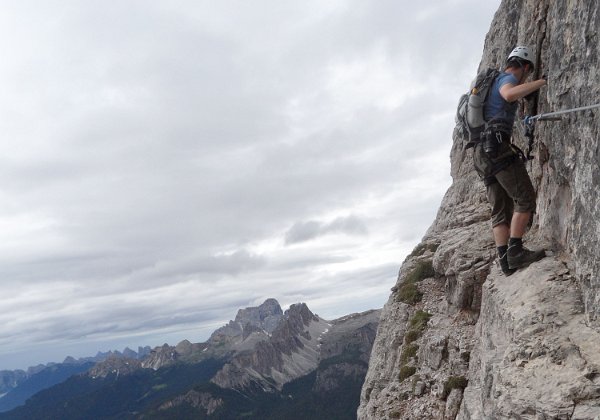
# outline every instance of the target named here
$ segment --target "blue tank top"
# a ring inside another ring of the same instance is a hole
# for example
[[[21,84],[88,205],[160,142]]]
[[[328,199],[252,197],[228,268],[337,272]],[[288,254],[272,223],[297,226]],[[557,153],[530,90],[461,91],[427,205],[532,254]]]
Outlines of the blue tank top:
[[[515,118],[518,105],[516,101],[512,103],[507,102],[500,94],[500,88],[509,82],[514,85],[518,85],[519,83],[515,76],[510,73],[501,73],[495,80],[490,90],[487,102],[486,102],[484,110],[484,118],[487,122],[493,119],[502,121],[512,128]]]

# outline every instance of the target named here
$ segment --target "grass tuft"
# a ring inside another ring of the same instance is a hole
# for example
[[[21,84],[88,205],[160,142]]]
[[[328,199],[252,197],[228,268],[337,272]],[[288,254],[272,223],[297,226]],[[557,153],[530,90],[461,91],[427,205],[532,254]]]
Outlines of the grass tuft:
[[[400,368],[399,377],[400,382],[404,381],[406,379],[416,373],[416,368],[412,366],[407,366],[405,365]]]
[[[408,330],[405,334],[404,338],[404,342],[407,344],[409,344],[415,341],[421,336],[421,332],[416,330]]]
[[[444,384],[443,399],[446,399],[449,394],[450,394],[451,390],[458,388],[463,390],[468,386],[468,381],[465,377],[461,376],[450,376]]]
[[[435,276],[435,272],[433,268],[432,260],[426,260],[422,261],[419,261],[409,275],[407,276],[405,281],[409,282],[414,283],[418,282],[426,278],[433,277]]]
[[[410,328],[412,330],[423,332],[426,328],[428,322],[433,315],[423,310],[417,310],[409,322]]]
[[[440,244],[438,243],[427,243],[423,242],[419,244],[418,244],[413,250],[407,257],[407,259],[420,256],[422,255],[428,250],[434,253],[435,253],[438,248]]]
[[[415,312],[413,316],[409,321],[409,327],[404,336],[404,344],[407,348],[414,342],[419,339],[427,327],[427,323],[432,316],[431,314],[425,311],[420,310]],[[419,347],[413,344],[414,347]]]
[[[407,304],[414,305],[422,300],[423,294],[418,290],[417,286],[413,283],[408,282],[410,283],[404,282],[397,292],[397,300]]]
[[[416,284],[424,279],[435,275],[431,260],[419,261],[411,272],[405,277],[403,283],[399,288],[396,296],[397,300],[409,304],[414,305],[422,300],[423,294],[418,289]]]
[[[419,348],[419,346],[415,344],[409,344],[404,346],[400,357],[400,363],[403,365],[407,363],[411,358],[416,357],[417,352]]]

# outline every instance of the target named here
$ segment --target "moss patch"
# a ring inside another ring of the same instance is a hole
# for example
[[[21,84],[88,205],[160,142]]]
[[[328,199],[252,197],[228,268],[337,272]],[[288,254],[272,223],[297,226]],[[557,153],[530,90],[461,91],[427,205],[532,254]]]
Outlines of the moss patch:
[[[432,260],[426,260],[422,261],[419,261],[407,277],[405,281],[409,282],[414,283],[418,282],[426,278],[433,277],[435,274],[432,263]]]
[[[443,399],[446,399],[452,390],[457,388],[463,390],[467,387],[468,381],[465,377],[461,376],[450,376],[444,384]]]
[[[418,310],[414,315],[409,322],[410,328],[411,330],[415,330],[421,332],[425,330],[428,322],[432,315],[426,311]]]
[[[419,261],[415,267],[404,279],[404,281],[398,290],[396,298],[399,302],[403,302],[412,305],[419,302],[423,299],[423,294],[419,290],[417,283],[424,279],[435,276],[435,272],[433,269],[433,264],[431,260],[426,260],[424,261]]]
[[[440,244],[438,243],[427,243],[423,242],[419,244],[413,249],[413,250],[407,257],[407,259],[423,255],[428,250],[432,252],[435,252],[438,248]]]
[[[432,316],[433,315],[425,311],[420,310],[415,312],[413,316],[409,321],[409,327],[404,336],[404,344],[407,349],[409,345],[414,342],[419,338],[420,338],[423,332],[427,327],[427,323]],[[418,346],[414,345],[415,346],[418,348]]]
[[[423,296],[423,294],[418,290],[417,283],[428,277],[433,277],[435,274],[431,260],[426,260],[422,261],[419,261],[410,273],[406,275],[402,284],[398,290],[396,298],[399,301],[412,305],[421,301]]]
[[[400,363],[403,365],[407,363],[412,357],[416,357],[416,356],[419,346],[415,344],[407,344],[409,345],[404,345],[403,348],[400,359]]]
[[[421,332],[416,330],[410,330],[406,332],[404,338],[404,342],[407,344],[409,344],[415,341],[421,336]]]
[[[397,293],[397,300],[410,305],[416,304],[422,300],[423,294],[420,292],[415,284],[411,282],[405,282],[399,289]]]
[[[412,366],[405,366],[407,365],[400,367],[399,378],[400,382],[404,381],[406,379],[416,373],[416,368]]]

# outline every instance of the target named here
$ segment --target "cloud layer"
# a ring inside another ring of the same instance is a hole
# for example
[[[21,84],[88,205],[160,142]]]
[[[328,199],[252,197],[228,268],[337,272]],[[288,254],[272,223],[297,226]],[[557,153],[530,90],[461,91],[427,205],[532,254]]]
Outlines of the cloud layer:
[[[23,1],[4,5],[0,21],[1,50],[4,64],[0,69],[3,148],[0,161],[0,370],[63,358],[65,350],[77,356],[122,345],[156,345],[185,338],[198,342],[244,307],[275,296],[284,306],[302,300],[322,316],[331,317],[384,305],[401,261],[426,231],[450,182],[448,157],[455,104],[476,70],[484,36],[498,2],[440,0],[433,4],[387,1],[370,3],[356,0],[315,1],[128,1],[114,2],[56,0],[47,2]]]
[[[366,235],[368,230],[366,224],[359,218],[355,216],[349,216],[345,217],[338,217],[330,222],[322,222],[313,220],[304,222],[297,222],[285,233],[285,244],[287,245],[311,240],[328,234],[337,233],[341,233],[351,235]]]

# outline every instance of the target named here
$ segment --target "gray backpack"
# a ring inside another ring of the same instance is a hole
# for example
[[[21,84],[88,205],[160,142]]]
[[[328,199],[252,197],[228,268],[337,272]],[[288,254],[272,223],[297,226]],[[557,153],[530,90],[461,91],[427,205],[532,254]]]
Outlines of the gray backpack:
[[[473,81],[469,92],[461,96],[457,109],[456,118],[456,128],[460,137],[467,142],[465,148],[473,147],[481,139],[481,134],[485,127],[484,112],[484,106],[488,98],[489,90],[495,79],[501,73],[496,69],[489,68],[479,72],[477,76]]]

